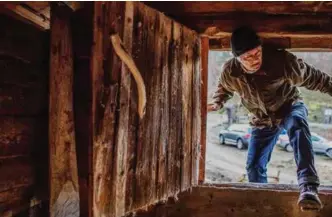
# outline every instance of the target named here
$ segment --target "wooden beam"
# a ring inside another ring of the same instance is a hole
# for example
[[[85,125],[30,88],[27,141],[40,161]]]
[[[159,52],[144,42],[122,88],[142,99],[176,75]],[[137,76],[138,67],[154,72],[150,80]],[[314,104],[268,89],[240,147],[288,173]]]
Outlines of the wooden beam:
[[[47,33],[39,30],[33,26],[25,23],[14,18],[4,14],[0,14],[0,24],[1,28],[0,41],[0,55],[4,57],[4,56],[19,60],[26,63],[32,63],[37,65],[48,59],[48,37]]]
[[[137,212],[130,216],[143,217],[165,216],[180,217],[212,217],[219,216],[238,217],[242,216],[249,217],[272,217],[287,216],[298,217],[302,216],[307,217],[311,216],[330,217],[332,210],[332,204],[328,202],[332,200],[332,194],[329,192],[320,192],[320,197],[325,206],[319,213],[313,212],[302,212],[297,205],[299,193],[298,189],[291,190],[269,189],[244,189],[215,187],[195,186],[191,190],[179,194],[177,203],[170,199],[164,204],[160,204],[157,206],[149,207],[150,209]]]
[[[272,45],[277,48],[282,48],[291,50],[304,51],[332,51],[332,37],[307,37],[303,38],[293,37],[265,37],[263,36],[261,37],[263,44]],[[218,38],[210,38],[209,42],[210,50],[214,50],[227,51],[231,50],[230,41],[230,36],[225,36]]]
[[[258,32],[270,37],[273,36],[297,36],[301,37],[308,36],[321,36],[325,35],[332,36],[332,20],[330,19],[330,15],[319,14],[315,15],[271,15],[263,13],[243,12],[230,12],[232,13],[208,14],[177,14],[172,17],[177,21],[185,25],[203,35],[212,36],[221,36],[230,35],[233,31],[236,28],[243,25],[248,25],[253,27]]]
[[[206,132],[207,110],[207,100],[208,78],[208,65],[209,43],[209,39],[206,37],[202,37],[201,40],[201,88],[200,86],[201,92],[201,125],[200,146],[199,171],[199,183],[203,183],[205,179],[205,172],[206,150]]]
[[[51,27],[50,64],[49,117],[49,138],[50,160],[50,216],[74,216],[79,216],[79,202],[78,175],[76,157],[73,105],[73,54],[72,50],[71,19],[71,12],[67,7],[51,4]]]
[[[6,9],[23,18],[36,25],[45,30],[49,29],[50,27],[50,23],[49,19],[41,14],[39,14],[34,11],[30,10],[26,7],[23,6],[23,5],[15,3],[2,3],[2,4]]]
[[[261,12],[268,14],[286,14],[290,15],[303,14],[308,14],[323,13],[327,14],[332,12],[332,5],[328,2],[307,2],[309,1],[301,2],[263,2],[259,1],[255,2],[234,1],[222,2],[215,1],[197,2],[177,2],[155,1],[147,1],[149,2],[142,1],[146,4],[160,11],[170,15],[176,15],[183,14],[181,15],[198,14],[218,14],[234,12],[250,12],[254,13]]]
[[[63,3],[67,5],[69,7],[74,11],[76,11],[82,8],[83,8],[84,4],[84,2],[74,1],[63,1]]]
[[[293,35],[302,36],[313,36],[332,35],[332,21],[329,16],[321,15],[268,15],[261,13],[257,14],[251,13],[230,13],[226,14],[202,16],[184,16],[176,18],[186,25],[200,33],[210,36],[218,35],[220,36],[229,35],[238,27],[244,25],[250,26],[258,32],[266,35],[267,36],[295,36]]]

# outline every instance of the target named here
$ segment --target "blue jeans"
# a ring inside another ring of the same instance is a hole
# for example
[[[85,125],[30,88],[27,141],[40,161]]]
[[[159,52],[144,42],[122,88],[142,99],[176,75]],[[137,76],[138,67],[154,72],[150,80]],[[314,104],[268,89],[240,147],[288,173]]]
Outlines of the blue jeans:
[[[309,127],[307,121],[308,111],[303,102],[298,102],[293,105],[289,114],[284,119],[280,125],[275,127],[269,128],[267,127],[262,129],[254,128],[252,131],[252,135],[249,143],[247,161],[246,167],[248,176],[249,182],[267,183],[267,165],[270,161],[272,152],[278,138],[283,129],[286,129],[289,137],[291,146],[293,147],[295,160],[297,167],[297,176],[299,185],[306,184],[315,184],[319,185],[319,179],[314,164],[314,155]]]

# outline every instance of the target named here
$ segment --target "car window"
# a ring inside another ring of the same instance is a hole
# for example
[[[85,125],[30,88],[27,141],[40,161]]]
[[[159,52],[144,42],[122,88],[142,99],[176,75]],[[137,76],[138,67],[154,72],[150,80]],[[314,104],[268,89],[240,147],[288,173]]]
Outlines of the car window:
[[[319,138],[315,136],[311,136],[312,141],[315,141],[316,142],[321,140]]]
[[[319,141],[323,142],[327,142],[328,140],[318,135],[316,136]]]

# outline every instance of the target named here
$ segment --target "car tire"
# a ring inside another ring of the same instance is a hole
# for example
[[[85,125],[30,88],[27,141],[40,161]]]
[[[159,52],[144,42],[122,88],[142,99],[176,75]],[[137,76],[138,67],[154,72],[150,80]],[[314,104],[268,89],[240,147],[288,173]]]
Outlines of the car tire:
[[[236,145],[237,148],[241,150],[242,149],[244,149],[244,144],[242,140],[243,139],[238,139]]]
[[[332,149],[329,149],[326,151],[326,155],[330,158],[332,159]]]
[[[293,149],[291,145],[289,144],[288,144],[285,146],[285,150],[288,152],[293,152]]]
[[[219,141],[221,145],[225,144],[225,139],[223,135],[220,135],[219,137]]]

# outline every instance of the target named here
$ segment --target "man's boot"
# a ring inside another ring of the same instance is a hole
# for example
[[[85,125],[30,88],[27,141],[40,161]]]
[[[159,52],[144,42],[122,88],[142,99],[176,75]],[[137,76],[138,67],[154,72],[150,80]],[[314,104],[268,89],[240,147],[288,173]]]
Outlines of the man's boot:
[[[298,204],[302,211],[311,210],[316,210],[318,211],[323,208],[323,206],[319,198],[318,193],[317,185],[309,184],[304,184],[300,186],[300,195],[298,200]]]

